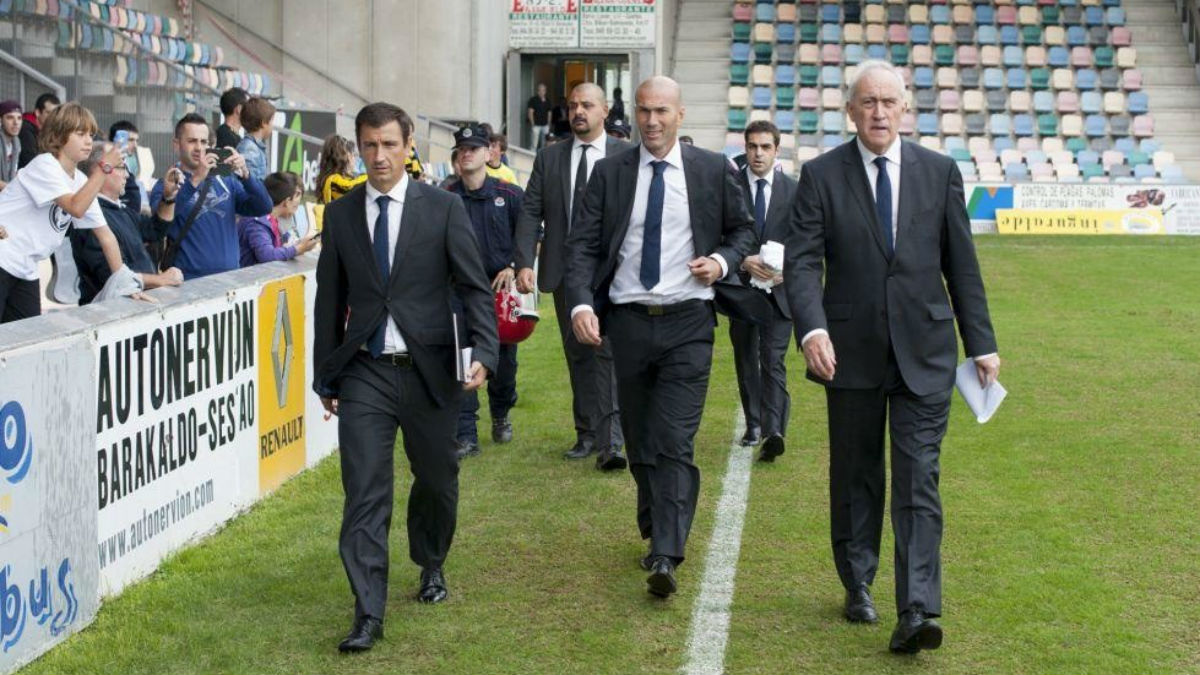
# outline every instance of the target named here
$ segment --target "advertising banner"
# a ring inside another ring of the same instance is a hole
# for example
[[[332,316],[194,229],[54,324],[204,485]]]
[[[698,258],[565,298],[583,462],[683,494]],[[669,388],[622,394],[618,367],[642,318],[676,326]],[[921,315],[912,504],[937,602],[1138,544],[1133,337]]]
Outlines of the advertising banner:
[[[1155,208],[1140,209],[1112,209],[1044,210],[1004,209],[996,211],[997,231],[1001,235],[1049,234],[1165,234],[1162,212]]]
[[[322,145],[318,143],[313,143],[297,136],[275,133],[273,147],[277,153],[278,161],[270,164],[277,170],[294,173],[301,178],[301,186],[307,192],[315,191]],[[277,126],[323,140],[336,132],[336,116],[335,112],[284,110],[277,111],[275,122]]]
[[[584,48],[652,48],[655,44],[656,14],[656,0],[582,0],[581,15],[580,46]]]
[[[1200,235],[1200,185],[1091,184],[1022,183],[1013,186],[1012,208],[1023,210],[1147,210],[1157,210],[1160,214],[1163,234]],[[1135,224],[1135,230],[1141,232],[1141,226]],[[1151,220],[1157,216],[1148,216]]]
[[[0,618],[0,672],[10,672],[92,622],[99,605],[99,569],[96,558],[95,479],[93,450],[95,397],[88,375],[93,371],[93,355],[83,335],[44,342],[30,348],[0,353]]]
[[[305,383],[307,333],[305,327],[305,276],[298,275],[263,285],[259,300],[258,377],[259,386],[258,469],[258,486],[260,494],[266,494],[306,467],[305,436],[306,423],[305,401],[309,391]]]
[[[165,555],[221,524],[258,497],[257,462],[257,317],[258,285],[230,291],[227,295],[100,327],[96,331],[94,386],[95,471],[101,592],[107,596],[154,570]]]
[[[509,16],[509,43],[511,48],[575,48],[579,46],[579,9],[578,0],[513,0]]]

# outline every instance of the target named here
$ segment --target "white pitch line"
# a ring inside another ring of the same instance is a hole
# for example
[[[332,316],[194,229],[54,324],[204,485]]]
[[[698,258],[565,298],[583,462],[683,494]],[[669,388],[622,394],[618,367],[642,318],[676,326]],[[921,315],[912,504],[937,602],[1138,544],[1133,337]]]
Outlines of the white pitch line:
[[[682,669],[683,675],[721,675],[724,671],[724,662],[741,540],[750,482],[753,448],[740,446],[740,439],[745,430],[745,418],[739,405],[727,467],[722,484],[722,493],[716,509],[716,518],[706,557],[701,587],[694,606],[689,637],[687,662]]]

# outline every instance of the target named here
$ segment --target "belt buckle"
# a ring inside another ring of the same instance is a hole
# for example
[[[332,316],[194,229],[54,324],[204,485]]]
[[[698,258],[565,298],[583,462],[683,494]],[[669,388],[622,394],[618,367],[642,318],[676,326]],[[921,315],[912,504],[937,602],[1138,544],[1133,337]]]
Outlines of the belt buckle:
[[[648,315],[653,316],[661,316],[665,313],[663,305],[647,305],[647,311]]]
[[[406,353],[393,353],[389,355],[391,364],[395,367],[407,368],[412,366],[412,359],[410,354]]]

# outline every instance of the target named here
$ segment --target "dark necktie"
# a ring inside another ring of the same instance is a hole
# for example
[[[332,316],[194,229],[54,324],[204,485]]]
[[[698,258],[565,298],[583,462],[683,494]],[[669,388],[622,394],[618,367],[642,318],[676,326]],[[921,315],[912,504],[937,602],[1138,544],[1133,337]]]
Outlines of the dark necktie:
[[[582,144],[580,150],[580,154],[575,179],[571,209],[571,221],[568,225],[568,231],[573,223],[582,207],[586,192],[586,186],[588,178],[587,163],[587,151],[593,147],[589,144]]]
[[[765,192],[767,181],[762,177],[757,180],[757,186],[754,204],[754,216],[759,236],[761,238],[764,232],[766,211],[766,197]]]
[[[375,199],[380,209],[374,226],[373,239],[373,253],[386,290],[390,273],[388,231],[388,205],[391,199],[386,194]],[[383,353],[386,327],[388,322],[388,317],[386,313],[384,319],[372,335],[368,342],[368,348],[372,356],[377,358]]]
[[[665,161],[652,161],[651,165],[654,173],[650,184],[644,221],[643,248],[639,278],[645,290],[651,290],[660,280],[661,235],[665,188],[663,174],[668,165]]]
[[[892,221],[892,188],[890,178],[887,171],[887,159],[883,157],[877,157],[874,162],[878,169],[875,199],[877,216],[886,250],[889,256],[894,252]]]

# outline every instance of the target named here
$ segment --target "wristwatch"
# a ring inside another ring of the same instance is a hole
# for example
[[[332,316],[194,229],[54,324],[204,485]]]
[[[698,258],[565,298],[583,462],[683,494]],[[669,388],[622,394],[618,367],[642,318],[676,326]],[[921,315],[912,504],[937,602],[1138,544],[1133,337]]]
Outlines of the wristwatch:
[[[112,174],[114,170],[114,166],[106,162],[102,161],[98,163],[101,170],[104,174]]]

